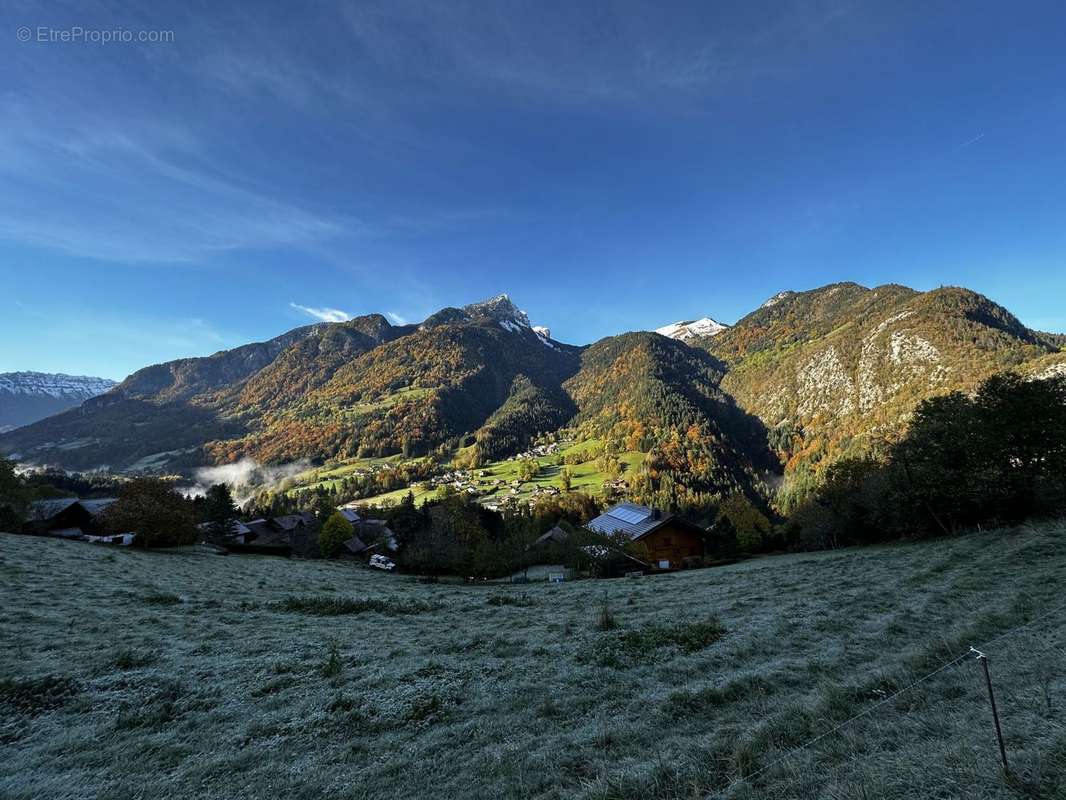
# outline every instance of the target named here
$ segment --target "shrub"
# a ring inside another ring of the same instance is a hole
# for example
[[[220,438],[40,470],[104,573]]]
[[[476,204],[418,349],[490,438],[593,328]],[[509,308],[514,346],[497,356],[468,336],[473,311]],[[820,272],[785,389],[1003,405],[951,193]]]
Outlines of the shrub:
[[[323,557],[329,558],[335,556],[353,535],[354,529],[350,522],[338,511],[329,516],[323,525],[319,534],[319,545]]]
[[[617,622],[610,608],[608,597],[605,593],[600,606],[595,628],[600,631],[609,631],[618,627]]]
[[[337,642],[331,641],[328,646],[327,656],[320,669],[321,675],[326,678],[334,677],[340,674],[343,670],[343,664],[340,657]]]

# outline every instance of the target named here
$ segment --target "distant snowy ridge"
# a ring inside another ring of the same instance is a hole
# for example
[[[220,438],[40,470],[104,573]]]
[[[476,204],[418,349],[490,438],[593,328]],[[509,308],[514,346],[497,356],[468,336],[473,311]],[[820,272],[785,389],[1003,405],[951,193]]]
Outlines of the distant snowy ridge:
[[[58,399],[84,400],[105,393],[115,385],[115,381],[103,378],[23,371],[25,372],[0,373],[0,393],[27,395],[46,395]]]
[[[33,372],[0,373],[0,432],[20,427],[77,406],[92,397],[105,393],[114,386],[115,382],[104,378]]]
[[[687,321],[679,321],[655,330],[658,334],[677,340],[686,341],[695,338],[713,336],[725,330],[728,326],[718,322],[710,317],[705,317],[697,320]]]

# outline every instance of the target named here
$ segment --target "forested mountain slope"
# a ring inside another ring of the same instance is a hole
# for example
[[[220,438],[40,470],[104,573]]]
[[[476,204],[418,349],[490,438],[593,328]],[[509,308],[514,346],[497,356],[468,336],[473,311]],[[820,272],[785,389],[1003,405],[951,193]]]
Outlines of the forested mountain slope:
[[[72,410],[0,436],[0,450],[23,460],[80,469],[104,466],[119,470],[178,471],[245,458],[272,463],[435,453],[446,458],[461,449],[472,464],[520,453],[541,433],[596,443],[607,455],[642,452],[641,469],[623,477],[633,498],[667,507],[699,506],[738,489],[754,499],[784,470],[786,493],[802,492],[824,466],[842,455],[867,451],[901,432],[920,400],[955,390],[972,391],[985,377],[1008,368],[1040,377],[1066,371],[1062,335],[1029,330],[1005,309],[973,291],[952,287],[922,293],[896,284],[869,289],[848,282],[803,292],[782,292],[732,326],[681,341],[650,333],[624,333],[581,348],[555,342],[504,295],[461,308],[443,308],[418,325],[392,326],[382,314],[300,328],[263,343],[247,345],[204,358],[184,359],[139,370],[109,392]]]
[[[883,438],[897,435],[905,426],[911,412],[922,399],[955,390],[970,392],[987,376],[1011,368],[1028,374],[1057,369],[1063,355],[1057,352],[1056,337],[1027,329],[1010,312],[981,295],[963,288],[946,287],[922,293],[894,284],[869,289],[849,282],[804,292],[784,292],[716,336],[693,341],[729,364],[722,385],[744,409],[759,417],[770,430],[770,442],[781,456],[794,487],[799,488],[822,465],[843,454],[866,451]]]

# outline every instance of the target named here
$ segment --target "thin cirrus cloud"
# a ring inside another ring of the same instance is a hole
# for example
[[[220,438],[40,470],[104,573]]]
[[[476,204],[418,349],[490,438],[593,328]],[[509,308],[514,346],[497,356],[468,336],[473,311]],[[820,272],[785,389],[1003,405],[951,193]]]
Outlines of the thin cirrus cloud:
[[[387,160],[450,145],[425,140],[409,113],[425,95],[466,97],[472,89],[564,103],[598,98],[612,103],[710,90],[768,65],[749,56],[768,42],[787,52],[825,27],[841,0],[815,0],[799,21],[791,15],[770,28],[762,19],[747,20],[742,30],[720,31],[704,24],[664,29],[656,6],[638,1],[627,14],[600,17],[571,12],[544,16],[528,4],[513,3],[506,13],[486,14],[475,4],[438,5],[418,0],[372,1],[356,6],[326,4],[324,16],[304,22],[306,36],[291,37],[289,27],[247,11],[237,42],[193,15],[176,15],[174,25],[186,34],[174,46],[95,52],[86,63],[80,50],[49,51],[49,68],[28,48],[15,63],[12,85],[20,87],[0,97],[0,174],[10,189],[0,195],[0,238],[85,258],[119,262],[200,262],[235,250],[293,248],[347,253],[353,241],[408,239],[495,224],[501,212],[445,212],[397,198],[309,197],[297,167],[272,171],[231,159],[228,145],[248,134],[248,125],[274,122],[273,108],[301,111],[324,107],[358,134],[357,145]],[[179,99],[186,84],[198,99],[196,125]],[[102,91],[100,87],[118,85],[124,92]]]
[[[250,247],[308,246],[341,234],[353,226],[340,217],[313,213],[288,200],[281,199],[243,185],[204,156],[205,146],[180,125],[169,126],[126,124],[124,131],[114,119],[94,119],[90,126],[55,128],[38,122],[39,107],[9,98],[1,106],[12,123],[0,135],[0,172],[13,190],[0,197],[0,238],[61,251],[78,257],[125,262],[198,262],[215,253]]]
[[[294,302],[290,302],[291,307],[323,322],[333,322],[331,323],[345,322],[351,318],[347,312],[338,309],[326,308],[318,308],[301,305]]]

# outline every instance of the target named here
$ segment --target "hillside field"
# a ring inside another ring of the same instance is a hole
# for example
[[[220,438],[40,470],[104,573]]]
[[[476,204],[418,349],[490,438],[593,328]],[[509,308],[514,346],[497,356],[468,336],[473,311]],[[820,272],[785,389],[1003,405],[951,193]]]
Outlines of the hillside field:
[[[932,542],[756,559],[727,567],[643,578],[528,586],[428,584],[343,563],[212,555],[202,551],[142,552],[0,533],[0,798],[39,798],[571,798],[878,798],[1063,798],[1066,794],[1066,615],[1061,607],[1066,558],[1066,523],[1050,523]],[[1002,776],[979,662],[967,657],[879,706],[882,700],[965,652],[972,643],[988,652],[1014,778]],[[862,711],[868,714],[804,749],[791,750]],[[615,626],[601,624],[605,606]]]
[[[563,457],[602,446],[601,440],[591,439],[564,447],[558,453],[531,458],[539,465],[539,472],[535,478],[522,484],[517,493],[512,493],[508,486],[491,491],[486,490],[481,499],[486,502],[499,501],[512,496],[520,502],[529,502],[535,488],[553,487],[561,490],[563,465],[558,463]],[[284,491],[290,494],[323,486],[330,490],[337,488],[343,479],[357,471],[381,465],[398,466],[405,461],[400,455],[381,458],[351,459],[341,464],[309,470],[296,476]],[[568,465],[572,478],[571,489],[596,497],[603,496],[603,484],[610,476],[602,471],[595,457],[584,463]],[[485,488],[494,480],[502,480],[506,485],[519,478],[519,469],[522,459],[512,458],[489,462],[471,471],[477,475],[475,482]],[[416,486],[407,487],[362,499],[358,502],[368,505],[387,505],[399,503],[410,492],[418,504],[439,498],[438,488],[420,483]],[[620,476],[637,471],[646,455],[638,451],[626,451],[616,455],[621,466]],[[456,469],[455,464],[451,464],[441,470]],[[408,461],[422,461],[420,457]]]

